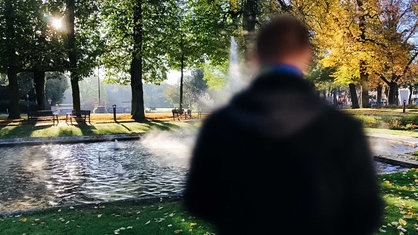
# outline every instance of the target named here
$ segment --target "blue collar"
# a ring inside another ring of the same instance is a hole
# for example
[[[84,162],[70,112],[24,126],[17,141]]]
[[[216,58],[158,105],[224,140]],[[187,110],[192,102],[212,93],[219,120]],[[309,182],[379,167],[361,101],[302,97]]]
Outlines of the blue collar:
[[[286,64],[273,64],[264,66],[265,67],[264,71],[267,72],[284,73],[294,75],[299,77],[303,77],[303,74],[301,70],[296,67],[292,65]]]

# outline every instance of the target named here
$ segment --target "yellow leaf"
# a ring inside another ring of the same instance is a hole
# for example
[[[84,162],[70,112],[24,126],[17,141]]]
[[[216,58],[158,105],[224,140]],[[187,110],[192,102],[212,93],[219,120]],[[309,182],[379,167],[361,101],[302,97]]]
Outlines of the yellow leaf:
[[[190,227],[193,227],[197,225],[197,223],[190,223]]]
[[[20,220],[25,223],[26,221],[27,223],[27,217],[26,219],[25,217]]]
[[[406,221],[401,218],[399,220],[399,224],[403,226],[404,226],[408,223]]]
[[[174,231],[175,234],[178,234],[184,231],[180,229]]]

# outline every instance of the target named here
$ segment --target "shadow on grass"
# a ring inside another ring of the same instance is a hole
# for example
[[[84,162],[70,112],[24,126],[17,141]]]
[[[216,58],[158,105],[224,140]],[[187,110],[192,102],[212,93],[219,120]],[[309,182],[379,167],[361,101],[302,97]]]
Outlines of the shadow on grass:
[[[161,130],[170,130],[178,128],[179,126],[175,124],[166,121],[154,120],[149,120],[149,119],[143,122],[143,123],[147,124],[151,127],[149,128],[157,128]]]
[[[82,134],[83,135],[85,136],[97,134],[94,131],[98,129],[93,125],[85,123],[87,122],[82,121],[78,121],[77,123],[78,124],[74,126],[77,128],[79,128]]]
[[[52,127],[52,122],[51,124],[47,123],[43,124],[41,121],[41,125],[36,122],[30,122],[32,123],[25,122],[21,122],[23,123],[18,124],[4,135],[1,136],[4,138],[17,138],[28,137],[32,136],[33,133],[37,131],[46,129]],[[2,128],[6,127],[7,126],[2,126]]]

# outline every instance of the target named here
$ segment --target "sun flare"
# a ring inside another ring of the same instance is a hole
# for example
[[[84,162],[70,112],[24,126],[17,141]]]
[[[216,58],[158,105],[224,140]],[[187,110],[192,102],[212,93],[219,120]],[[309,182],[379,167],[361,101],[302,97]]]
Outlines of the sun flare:
[[[57,30],[61,30],[63,27],[63,23],[61,18],[52,18],[51,22],[53,27]]]

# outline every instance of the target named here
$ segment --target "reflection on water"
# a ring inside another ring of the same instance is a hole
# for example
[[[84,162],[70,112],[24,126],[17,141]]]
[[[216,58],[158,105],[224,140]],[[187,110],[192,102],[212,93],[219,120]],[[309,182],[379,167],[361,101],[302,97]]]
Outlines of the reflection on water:
[[[1,148],[0,165],[0,212],[11,211],[30,208],[72,204],[73,203],[88,203],[121,199],[171,195],[180,193],[183,187],[188,161],[187,157],[176,159],[176,165],[160,164],[168,159],[162,159],[146,150],[140,141],[119,141],[120,150],[113,150],[114,142],[108,142],[80,144],[7,147]]]
[[[115,143],[111,141],[107,142],[77,144],[5,147],[0,149],[0,212],[9,212],[17,210],[74,204],[90,203],[142,197],[175,195],[181,193],[187,171],[191,147],[195,142],[196,131],[184,129],[178,132],[150,132],[139,141],[122,141],[118,142],[119,149],[115,150]],[[395,154],[409,152],[414,148],[381,139],[374,139],[370,142],[374,155]],[[378,173],[387,173],[406,169],[385,163],[375,162]]]

